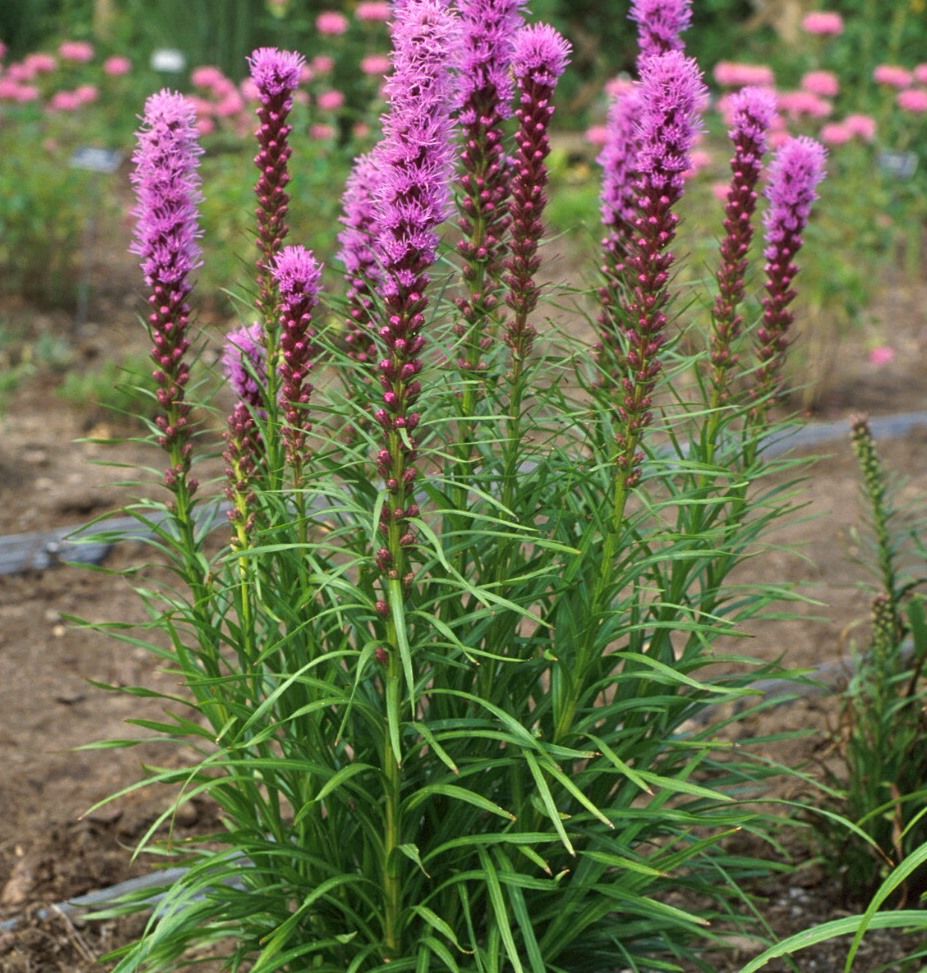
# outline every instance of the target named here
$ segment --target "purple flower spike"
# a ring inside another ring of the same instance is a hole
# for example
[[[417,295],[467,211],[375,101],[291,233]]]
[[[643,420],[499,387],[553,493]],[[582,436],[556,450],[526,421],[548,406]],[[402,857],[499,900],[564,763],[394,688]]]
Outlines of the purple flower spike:
[[[609,278],[620,274],[626,255],[628,240],[636,213],[636,192],[634,186],[639,140],[638,134],[641,108],[639,87],[635,85],[619,95],[610,107],[607,121],[605,145],[597,160],[603,169],[601,204],[602,221],[607,233],[603,246],[607,256],[607,265],[603,270]]]
[[[669,274],[674,258],[669,248],[674,238],[679,219],[672,209],[684,192],[684,174],[690,166],[690,155],[700,124],[700,108],[707,93],[696,62],[675,50],[645,59],[640,89],[640,116],[636,212],[628,262],[628,287],[619,295],[621,314],[607,323],[606,334],[624,328],[626,350],[619,355],[624,394],[619,413],[624,428],[618,438],[618,462],[628,486],[636,484],[641,456],[636,450],[640,435],[651,420],[652,391],[662,367],[659,355],[665,340]]]
[[[633,0],[629,18],[638,25],[639,53],[638,66],[641,70],[644,58],[665,53],[669,51],[681,51],[684,46],[681,35],[692,23],[691,0]]]
[[[257,89],[259,104],[257,111],[260,124],[256,134],[260,149],[254,161],[261,175],[256,185],[259,259],[257,307],[263,318],[269,341],[275,324],[273,287],[270,268],[274,257],[282,246],[288,231],[286,222],[289,200],[286,188],[290,180],[288,162],[292,151],[287,142],[293,128],[286,121],[293,104],[293,94],[298,85],[304,60],[300,54],[269,48],[255,50],[249,59],[251,75]]]
[[[437,228],[448,212],[454,159],[451,116],[458,97],[451,69],[458,64],[460,37],[459,20],[438,0],[409,0],[399,9],[392,29],[394,72],[385,85],[390,109],[384,120],[384,136],[376,151],[379,165],[375,254],[384,274],[380,289],[386,305],[385,320],[378,333],[385,351],[379,367],[383,406],[374,414],[384,433],[384,446],[378,454],[378,468],[389,494],[379,525],[387,543],[376,559],[383,573],[411,584],[407,551],[416,541],[410,520],[419,513],[411,499],[416,453],[415,432],[420,416],[412,410],[422,390],[416,376],[421,372],[422,330],[427,302],[428,271],[437,256]]]
[[[717,277],[719,293],[714,306],[711,359],[713,367],[712,382],[718,403],[725,398],[728,372],[737,362],[731,349],[742,328],[743,320],[737,309],[743,299],[749,251],[753,237],[752,219],[758,198],[756,190],[768,144],[768,133],[776,112],[776,96],[767,89],[747,87],[733,96],[733,124],[729,134],[734,146],[734,154],[731,160],[731,180],[727,196],[720,266]]]
[[[263,408],[267,377],[266,352],[263,342],[262,328],[259,322],[230,333],[226,337],[222,360],[223,370],[238,398],[255,409]]]
[[[818,186],[825,176],[826,151],[821,144],[804,135],[788,140],[779,150],[770,168],[766,193],[770,204],[765,217],[766,296],[763,302],[764,309],[763,324],[757,332],[757,356],[761,364],[757,374],[756,397],[764,400],[780,391],[782,366],[788,345],[787,332],[794,318],[788,307],[796,295],[791,286],[799,269],[794,260],[803,243],[802,234],[809,221]]]
[[[382,273],[373,249],[374,235],[377,224],[377,206],[373,194],[380,179],[380,170],[375,151],[356,159],[345,188],[341,221],[345,228],[339,235],[341,246],[339,257],[346,270],[345,278],[348,284],[349,316],[346,339],[351,357],[362,364],[376,361],[376,346],[371,330],[375,303],[373,294],[382,282]]]
[[[482,370],[481,354],[493,341],[485,332],[485,322],[498,305],[497,295],[505,251],[504,237],[509,224],[508,209],[510,173],[504,145],[504,121],[511,116],[513,92],[511,69],[514,37],[523,20],[520,12],[526,0],[461,0],[458,4],[464,31],[462,106],[459,119],[464,129],[463,137],[460,212],[461,240],[457,248],[465,262],[463,273],[470,294],[457,302],[465,323],[455,327],[463,349],[457,365],[467,373]]]
[[[159,444],[169,452],[172,464],[166,474],[165,484],[174,492],[192,495],[197,484],[188,477],[191,450],[188,405],[183,401],[190,368],[184,359],[189,346],[187,334],[190,310],[186,302],[192,286],[187,277],[200,265],[198,206],[201,199],[198,165],[202,150],[198,142],[195,108],[183,95],[164,90],[148,98],[133,160],[135,167],[131,180],[136,192],[137,205],[133,212],[137,219],[132,252],[140,256],[146,282],[150,289],[148,326],[153,342],[152,357],[156,365],[157,397],[163,412],[156,420],[160,431]]]
[[[569,44],[551,25],[535,24],[521,29],[516,36],[513,58],[513,69],[520,92],[520,102],[516,114],[519,124],[516,140],[518,150],[515,158],[512,197],[511,257],[507,263],[509,292],[507,300],[514,313],[507,327],[506,339],[518,359],[527,358],[535,332],[528,323],[528,316],[537,304],[539,288],[534,278],[540,264],[537,252],[543,229],[542,217],[545,205],[548,174],[545,160],[550,151],[549,124],[554,112],[552,101],[557,82],[567,66],[571,49]]]
[[[312,253],[301,246],[291,246],[283,249],[276,258],[272,270],[279,289],[282,315],[282,324],[280,345],[282,356],[280,369],[282,378],[281,403],[287,425],[283,431],[288,458],[299,482],[307,433],[312,429],[306,411],[314,387],[307,381],[316,351],[314,343],[316,332],[312,325],[312,313],[318,300],[322,268]]]

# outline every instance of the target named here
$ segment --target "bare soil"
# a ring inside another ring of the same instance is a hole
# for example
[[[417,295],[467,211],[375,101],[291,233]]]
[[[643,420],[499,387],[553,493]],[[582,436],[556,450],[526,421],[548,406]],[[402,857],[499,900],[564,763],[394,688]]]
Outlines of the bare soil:
[[[103,969],[97,958],[137,930],[137,924],[84,924],[64,917],[36,918],[36,909],[150,870],[150,863],[131,863],[132,846],[164,804],[165,795],[144,789],[89,813],[87,808],[138,778],[140,761],[166,759],[151,747],[138,750],[80,751],[90,741],[126,735],[125,718],[154,713],[146,702],[104,691],[91,683],[170,686],[170,680],[145,653],[67,623],[70,613],[94,620],[139,619],[142,609],[124,577],[63,566],[45,573],[0,578],[0,745],[5,760],[0,787],[0,917],[19,916],[19,927],[0,935],[0,969],[6,973],[85,973]],[[57,398],[55,374],[40,370],[15,393],[0,424],[0,535],[76,524],[131,501],[134,490],[118,487],[118,480],[134,478],[133,466],[160,465],[144,446],[128,443],[115,450],[79,439],[124,432],[108,418]],[[800,618],[761,625],[745,649],[767,659],[782,656],[788,666],[809,668],[849,657],[853,640],[864,637],[868,600],[859,587],[867,575],[854,558],[861,552],[854,533],[861,516],[855,466],[848,438],[825,447],[804,488],[802,519],[780,529],[773,539],[780,546],[755,566],[756,577],[790,579],[812,603],[797,607]],[[843,337],[828,377],[818,417],[837,420],[861,410],[881,415],[926,408],[923,374],[927,363],[927,282],[904,283],[892,278],[861,330]],[[90,323],[77,330],[67,316],[10,305],[3,314],[35,341],[43,332],[68,336],[82,368],[111,355],[145,350],[145,339],[135,321],[135,280],[129,265],[109,267],[112,293],[98,294]],[[780,936],[846,913],[839,893],[822,869],[809,865],[788,882],[768,885],[765,915]],[[795,764],[824,759],[839,712],[833,698],[814,697],[776,710],[764,730],[814,728],[814,734],[779,756]],[[902,440],[885,442],[880,447],[906,501],[915,506],[927,495],[927,426]],[[855,969],[862,973],[890,964],[909,947],[895,934],[872,934]],[[803,953],[799,969],[827,973],[841,968],[846,943]],[[211,808],[197,804],[174,824],[175,841],[214,824]],[[867,350],[885,342],[899,350],[895,361],[879,367],[869,364]],[[734,969],[756,952],[756,944],[745,943],[742,954],[717,961],[719,973]],[[131,544],[120,547],[107,565],[115,569],[143,556]],[[117,454],[129,471],[96,464]]]

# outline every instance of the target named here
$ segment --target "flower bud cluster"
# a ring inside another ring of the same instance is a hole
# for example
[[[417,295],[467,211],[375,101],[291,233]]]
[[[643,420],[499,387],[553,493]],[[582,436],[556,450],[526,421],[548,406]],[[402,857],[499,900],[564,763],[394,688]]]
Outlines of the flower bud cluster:
[[[554,113],[553,98],[557,83],[568,63],[571,48],[568,42],[550,25],[536,24],[521,28],[516,35],[512,65],[520,94],[519,105],[515,112],[518,123],[512,187],[511,216],[511,255],[506,263],[508,291],[507,301],[514,314],[508,325],[506,339],[516,355],[524,357],[528,354],[535,332],[528,323],[528,315],[536,306],[540,289],[534,278],[540,264],[538,245],[543,233],[542,215],[546,204],[547,169],[545,161],[550,151],[549,124]]]
[[[717,277],[719,291],[713,310],[714,330],[711,353],[714,387],[722,398],[727,384],[726,376],[737,360],[732,348],[742,328],[743,319],[738,310],[744,295],[748,256],[753,237],[753,219],[758,197],[756,189],[761,174],[768,143],[768,133],[775,115],[776,102],[774,94],[765,89],[747,87],[734,95],[732,104],[733,124],[729,134],[734,146],[734,154],[731,160],[731,179],[726,200],[724,228],[725,232],[720,249],[720,265]]]
[[[416,541],[409,520],[418,514],[408,500],[416,475],[416,430],[420,418],[413,408],[422,390],[418,377],[421,371],[428,271],[437,256],[437,227],[446,217],[450,202],[450,182],[454,161],[451,114],[458,95],[451,69],[456,64],[460,42],[459,21],[440,0],[410,0],[399,9],[393,26],[394,72],[385,85],[390,109],[384,120],[384,137],[376,153],[379,167],[374,251],[384,276],[380,285],[386,317],[377,334],[384,353],[378,367],[383,403],[373,416],[383,430],[384,444],[378,456],[378,469],[390,494],[381,516],[381,529],[388,542],[380,570],[395,572],[407,580],[402,552]]]
[[[641,430],[651,422],[652,391],[662,367],[660,355],[666,336],[669,273],[674,259],[670,248],[680,218],[672,211],[684,192],[684,174],[690,166],[690,155],[700,124],[700,112],[706,91],[697,63],[676,50],[644,59],[640,91],[641,105],[640,144],[637,160],[639,175],[635,183],[637,195],[634,229],[627,266],[628,287],[622,296],[625,339],[622,364],[624,397],[618,410],[624,428],[618,437],[620,467],[627,472],[629,485],[636,482],[640,456],[635,449]]]
[[[458,6],[463,26],[463,85],[460,121],[463,131],[460,218],[461,238],[457,249],[464,259],[463,277],[469,293],[457,301],[464,323],[456,326],[457,335],[462,339],[493,314],[498,305],[497,291],[505,252],[504,240],[509,223],[508,208],[510,172],[504,145],[504,121],[510,116],[513,93],[511,70],[514,37],[522,21],[520,10],[526,0],[461,0]],[[491,344],[492,338],[485,334],[475,340],[464,340],[458,366],[465,371],[480,371],[485,365],[480,356]]]
[[[260,48],[251,55],[249,63],[259,102],[257,112],[260,124],[255,134],[259,144],[259,150],[254,162],[260,173],[256,187],[259,260],[257,264],[259,289],[256,305],[266,321],[273,317],[274,307],[271,266],[274,257],[282,246],[288,231],[286,220],[289,204],[286,188],[290,180],[288,162],[292,152],[287,140],[293,128],[286,122],[293,105],[293,94],[298,86],[304,62],[302,55],[270,48]]]
[[[307,433],[312,429],[306,410],[314,387],[307,381],[316,352],[314,342],[316,332],[312,325],[312,314],[318,299],[322,267],[311,252],[300,246],[284,247],[274,260],[272,271],[280,296],[281,322],[280,346],[281,356],[280,371],[282,382],[280,392],[281,406],[285,420],[284,435],[288,459],[295,471],[301,469]]]
[[[347,181],[342,204],[343,213],[341,220],[344,228],[339,235],[341,246],[339,257],[346,271],[348,314],[346,341],[350,356],[360,363],[374,363],[376,359],[376,340],[370,329],[374,319],[375,293],[382,280],[382,273],[373,248],[373,236],[376,226],[376,203],[373,194],[379,180],[379,169],[375,151],[357,158]]]

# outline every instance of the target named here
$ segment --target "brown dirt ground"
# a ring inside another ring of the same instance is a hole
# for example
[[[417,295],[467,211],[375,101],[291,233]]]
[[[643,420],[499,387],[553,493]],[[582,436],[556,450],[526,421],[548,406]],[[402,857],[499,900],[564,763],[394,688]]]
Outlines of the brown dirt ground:
[[[63,623],[62,616],[73,613],[95,620],[140,618],[141,608],[124,578],[67,567],[39,574],[0,578],[0,743],[5,763],[0,785],[0,914],[25,916],[18,930],[0,936],[0,969],[7,973],[82,973],[101,970],[96,958],[138,927],[112,924],[88,925],[57,917],[44,922],[30,917],[35,909],[151,869],[130,863],[130,850],[165,797],[145,790],[83,817],[90,805],[137,778],[141,760],[159,756],[149,750],[80,752],[74,749],[92,740],[126,735],[123,720],[147,710],[142,702],[93,688],[88,679],[119,684],[168,684],[145,653]],[[758,627],[748,648],[763,658],[783,655],[788,666],[807,667],[847,656],[858,625],[865,625],[866,605],[853,530],[860,515],[854,462],[847,440],[826,446],[804,489],[802,521],[782,528],[774,539],[784,547],[771,553],[756,571],[767,578],[788,578],[824,606],[799,607],[799,618]],[[126,472],[98,465],[104,447],[75,441],[82,436],[111,433],[110,420],[61,402],[51,393],[52,376],[39,373],[17,392],[0,424],[0,535],[76,523],[128,501],[117,483]],[[885,415],[925,407],[923,374],[927,359],[927,283],[903,285],[892,279],[861,330],[843,339],[827,379],[820,417],[840,419],[859,409]],[[134,320],[134,301],[117,295],[138,292],[130,269],[116,266],[113,294],[103,294],[90,324],[76,332],[66,316],[12,306],[5,309],[7,320],[20,321],[33,339],[42,332],[70,334],[80,362],[88,363],[119,351],[143,351],[145,343]],[[842,914],[838,893],[818,868],[804,868],[790,884],[769,885],[766,913],[773,928],[782,935]],[[833,699],[815,698],[775,711],[779,729],[815,728],[814,737],[784,755],[797,763],[820,756],[837,715]],[[903,482],[902,496],[916,506],[927,491],[927,427],[904,439],[882,444],[882,456]],[[855,970],[865,973],[902,954],[904,945],[893,935],[873,935]],[[843,945],[803,954],[799,968],[823,973],[842,968]],[[900,353],[893,363],[877,368],[867,363],[867,348],[885,341],[886,332]],[[179,837],[213,822],[209,807],[195,805],[176,826]],[[142,446],[126,445],[118,458],[137,465],[153,460]],[[130,564],[142,551],[125,544],[109,562],[112,567]],[[719,961],[718,973],[734,969],[751,954],[747,944],[742,955]]]

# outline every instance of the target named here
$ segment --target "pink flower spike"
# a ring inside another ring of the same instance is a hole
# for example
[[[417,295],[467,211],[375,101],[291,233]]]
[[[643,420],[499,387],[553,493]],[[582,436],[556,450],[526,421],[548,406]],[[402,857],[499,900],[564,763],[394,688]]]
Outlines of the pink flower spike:
[[[910,87],[914,80],[912,72],[901,66],[884,64],[874,68],[873,77],[876,83],[884,86],[902,90]]]
[[[349,21],[345,15],[337,11],[324,11],[318,15],[316,22],[316,28],[320,34],[328,36],[339,36],[345,34],[349,28]]]
[[[895,349],[890,346],[881,345],[874,348],[869,352],[868,359],[870,364],[876,367],[883,367],[893,362],[897,356]]]
[[[118,77],[125,76],[131,73],[132,69],[132,63],[129,58],[122,56],[113,56],[106,59],[103,66],[103,70],[106,75],[112,77]]]
[[[364,2],[359,3],[356,9],[356,16],[359,21],[364,22],[388,22],[391,17],[391,6],[389,2],[382,2],[382,0],[364,0]]]
[[[897,101],[898,107],[904,111],[915,114],[922,114],[927,113],[927,90],[917,89],[910,89],[908,90],[900,91],[897,96]]]
[[[840,146],[848,143],[854,139],[854,131],[845,123],[833,123],[823,126],[819,134],[820,139],[824,144],[832,146]]]
[[[809,34],[829,37],[838,36],[843,33],[844,25],[841,15],[834,12],[812,12],[805,16],[802,22],[803,29]]]
[[[846,117],[843,124],[856,137],[858,137],[868,142],[872,142],[876,136],[877,128],[877,122],[873,117],[861,114],[853,114]]]
[[[93,60],[94,54],[94,48],[90,43],[82,41],[66,41],[61,44],[58,49],[58,53],[62,60],[69,61],[76,63],[88,63]]]
[[[746,86],[773,87],[775,83],[775,76],[773,70],[768,66],[725,61],[721,61],[716,64],[713,72],[714,80],[723,87],[742,87]]]
[[[343,107],[345,103],[345,97],[342,92],[335,90],[331,90],[320,93],[316,100],[319,108],[324,111],[336,111]]]
[[[832,98],[838,96],[840,89],[839,80],[833,72],[820,70],[806,73],[802,78],[801,87],[803,91],[825,98]]]

